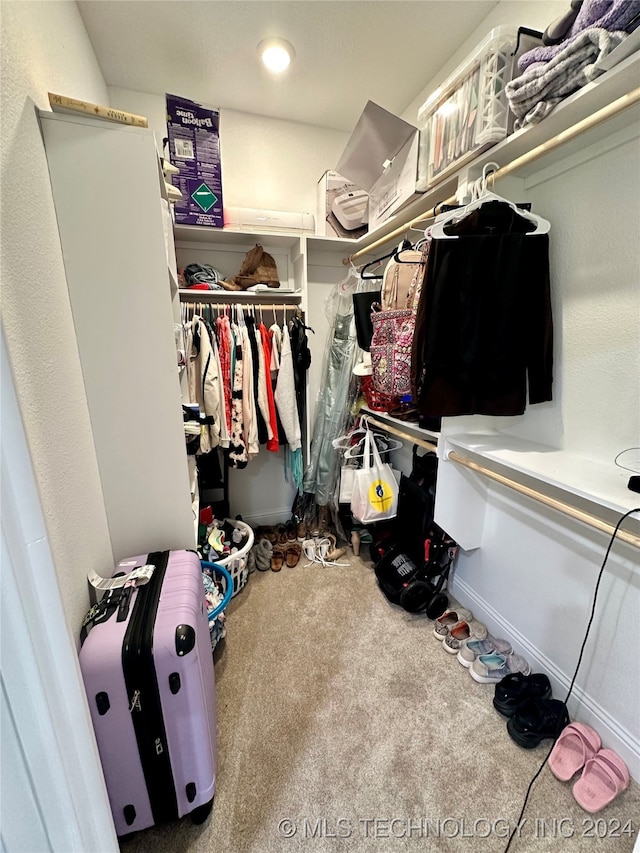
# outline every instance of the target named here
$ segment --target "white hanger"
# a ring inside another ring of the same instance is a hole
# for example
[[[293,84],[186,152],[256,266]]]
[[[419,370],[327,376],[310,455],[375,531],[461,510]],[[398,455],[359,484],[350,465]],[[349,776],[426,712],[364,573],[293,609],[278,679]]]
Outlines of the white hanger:
[[[348,449],[352,444],[352,439],[359,434],[366,435],[366,427],[360,427],[362,426],[355,428],[348,433],[342,435],[332,441],[332,446],[336,449]]]
[[[536,234],[547,234],[550,230],[550,223],[545,219],[537,215],[519,208],[511,201],[502,197],[487,189],[488,178],[487,169],[491,167],[499,168],[497,163],[487,163],[483,168],[482,176],[479,180],[480,191],[477,198],[473,200],[473,196],[478,189],[478,180],[472,188],[472,201],[463,207],[453,211],[442,218],[439,217],[431,228],[431,236],[435,239],[458,239],[457,235],[446,234],[443,229],[449,225],[460,221],[474,210],[478,209],[488,202],[497,201],[507,205],[521,217],[535,224],[536,228],[533,232],[528,232],[528,236]]]
[[[386,453],[398,449],[403,446],[401,442],[382,434],[371,431],[371,436],[374,442],[378,439],[383,439],[385,443],[384,448],[377,448],[382,452]],[[361,441],[347,449],[344,454],[344,458],[348,459],[357,458],[362,458],[364,455],[363,442]],[[365,430],[365,436],[367,431]]]

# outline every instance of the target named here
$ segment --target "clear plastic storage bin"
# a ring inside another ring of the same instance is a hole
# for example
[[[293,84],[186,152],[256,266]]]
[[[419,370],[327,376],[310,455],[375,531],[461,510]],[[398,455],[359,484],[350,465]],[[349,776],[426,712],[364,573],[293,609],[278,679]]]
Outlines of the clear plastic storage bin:
[[[418,111],[418,126],[420,131],[417,190],[424,191],[477,154],[505,138],[510,129],[510,112],[504,86],[518,73],[515,52],[518,45],[518,31],[509,27],[497,27],[491,31],[476,49],[430,97]]]

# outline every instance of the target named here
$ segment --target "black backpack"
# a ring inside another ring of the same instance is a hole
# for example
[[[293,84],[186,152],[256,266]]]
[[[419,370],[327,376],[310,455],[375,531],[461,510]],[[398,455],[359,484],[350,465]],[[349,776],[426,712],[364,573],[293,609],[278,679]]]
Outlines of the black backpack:
[[[422,559],[417,563],[412,560],[400,543],[396,543],[375,565],[375,573],[382,591],[391,602],[398,604],[411,613],[426,611],[428,618],[437,618],[448,606],[448,598],[442,591],[456,556],[458,548],[457,544],[433,521],[429,526],[423,545]]]

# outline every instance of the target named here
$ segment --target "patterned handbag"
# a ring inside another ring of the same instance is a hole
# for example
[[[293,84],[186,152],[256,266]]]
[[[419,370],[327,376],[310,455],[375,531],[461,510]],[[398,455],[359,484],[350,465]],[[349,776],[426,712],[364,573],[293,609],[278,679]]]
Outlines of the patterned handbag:
[[[385,311],[379,302],[372,305],[372,317],[373,333],[370,351],[373,371],[372,382],[374,389],[379,393],[395,397],[411,394],[411,353],[417,307],[429,253],[429,242],[423,248],[420,262],[416,264],[411,284],[406,299],[406,307]],[[394,276],[399,275],[396,264]]]

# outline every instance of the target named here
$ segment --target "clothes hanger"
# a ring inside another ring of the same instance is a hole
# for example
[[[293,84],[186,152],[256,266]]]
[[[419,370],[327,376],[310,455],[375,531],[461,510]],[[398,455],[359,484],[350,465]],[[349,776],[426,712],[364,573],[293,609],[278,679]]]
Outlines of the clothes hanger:
[[[385,275],[365,275],[365,270],[386,260],[393,258],[397,252],[408,250],[413,248],[412,244],[406,238],[399,247],[388,253],[366,264],[361,268],[360,277],[364,280],[383,279]]]
[[[376,274],[371,275],[365,275],[365,271],[371,267],[379,265],[383,261],[391,257],[391,253],[368,263],[364,264],[360,271],[360,278],[363,280],[382,280],[384,276]]]
[[[366,435],[367,427],[356,427],[348,433],[342,435],[332,441],[332,446],[336,449],[347,449],[352,446],[353,442],[352,439],[359,434]]]
[[[403,252],[410,251],[420,254],[420,250],[418,248],[418,243],[424,242],[424,237],[423,240],[418,242],[416,245],[411,244],[409,240],[405,240],[401,247],[398,247],[392,256],[394,261],[401,264],[410,264],[423,263],[419,259],[415,260],[402,260],[400,256]],[[404,247],[404,243],[409,243],[408,247]]]
[[[358,284],[360,280],[360,276],[358,268],[354,265],[352,260],[349,258],[349,268],[346,277],[339,283],[338,288],[341,294],[344,294],[348,292],[352,292]]]
[[[375,442],[379,452],[384,453],[399,449],[403,446],[402,442],[391,438],[387,435],[382,433],[377,433],[370,429],[371,436]],[[343,455],[345,459],[361,458],[364,454],[364,437],[356,444],[348,448]]]
[[[549,233],[550,223],[545,219],[535,214],[521,209],[513,202],[498,195],[487,188],[487,184],[489,176],[486,170],[490,167],[500,168],[497,163],[487,163],[483,168],[482,177],[480,181],[480,195],[459,210],[451,211],[441,219],[439,217],[431,228],[431,236],[435,239],[458,239],[457,235],[445,234],[444,228],[463,219],[475,210],[480,208],[486,203],[494,201],[505,204],[521,217],[535,224],[536,228],[533,232],[528,232],[527,236]]]

